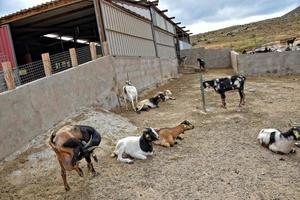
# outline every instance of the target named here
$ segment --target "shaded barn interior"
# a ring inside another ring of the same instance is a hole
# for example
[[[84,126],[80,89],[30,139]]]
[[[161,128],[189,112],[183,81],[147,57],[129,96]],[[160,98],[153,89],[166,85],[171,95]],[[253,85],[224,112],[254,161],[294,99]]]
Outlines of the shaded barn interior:
[[[100,44],[94,7],[92,1],[82,1],[80,2],[64,6],[44,12],[10,23],[10,28],[18,65],[21,65],[33,62],[41,59],[41,54],[46,52],[50,53],[50,55],[66,51],[70,48],[79,48],[88,45],[89,42],[96,42]]]

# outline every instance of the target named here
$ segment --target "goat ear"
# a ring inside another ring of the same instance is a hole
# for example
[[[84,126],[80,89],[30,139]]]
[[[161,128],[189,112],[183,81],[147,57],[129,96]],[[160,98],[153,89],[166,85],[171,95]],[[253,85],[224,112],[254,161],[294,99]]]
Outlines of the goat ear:
[[[148,134],[149,133],[145,134],[146,139],[149,140],[150,139],[150,135]]]
[[[293,134],[297,137],[295,138],[299,138],[300,136],[299,132],[297,130],[293,130]]]

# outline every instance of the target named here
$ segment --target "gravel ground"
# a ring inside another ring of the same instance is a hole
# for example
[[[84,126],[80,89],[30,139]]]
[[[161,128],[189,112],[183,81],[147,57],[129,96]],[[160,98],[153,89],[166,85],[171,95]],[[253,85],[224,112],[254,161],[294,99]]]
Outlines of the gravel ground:
[[[0,163],[0,199],[132,199],[242,199],[300,199],[300,189],[298,185],[300,177],[300,152],[293,155],[277,155],[260,146],[256,139],[259,129],[272,127],[285,130],[289,128],[289,119],[300,121],[300,76],[276,77],[248,77],[246,84],[246,107],[238,108],[239,97],[237,92],[227,93],[228,109],[222,109],[219,95],[212,91],[206,91],[207,110],[206,114],[201,111],[202,107],[199,88],[199,74],[183,75],[183,76],[145,94],[144,97],[148,97],[160,90],[170,89],[177,100],[160,103],[160,108],[145,112],[139,115],[133,112],[116,109],[115,114],[104,111],[99,108],[91,108],[84,110],[72,119],[64,121],[59,126],[67,123],[92,125],[103,134],[102,148],[95,150],[100,162],[94,164],[95,168],[99,175],[94,177],[87,173],[85,161],[80,162],[86,177],[81,178],[74,172],[68,173],[68,179],[71,191],[65,193],[60,174],[60,169],[53,152],[45,143],[50,131],[41,135],[31,142],[26,148]],[[172,127],[186,119],[190,120],[195,125],[195,129],[186,132],[183,140],[173,147],[169,149],[155,145],[155,154],[144,161],[137,161],[132,165],[120,163],[109,156],[113,149],[115,143],[118,139],[128,135],[138,135],[142,127]],[[212,70],[204,74],[205,79],[220,77],[233,74],[231,70]]]

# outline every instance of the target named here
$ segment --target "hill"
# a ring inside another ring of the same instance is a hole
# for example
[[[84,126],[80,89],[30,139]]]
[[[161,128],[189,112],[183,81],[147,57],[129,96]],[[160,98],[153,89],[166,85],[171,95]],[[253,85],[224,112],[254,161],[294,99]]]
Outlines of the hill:
[[[244,50],[244,49],[248,50],[252,49],[256,47],[260,47],[267,43],[278,41],[278,42],[285,43],[287,39],[294,37],[300,38],[300,6],[295,9],[281,17],[275,18],[247,24],[234,26],[210,32],[200,34],[192,36],[191,39],[192,45],[195,47],[218,48],[223,47],[231,47],[235,50],[240,52]]]

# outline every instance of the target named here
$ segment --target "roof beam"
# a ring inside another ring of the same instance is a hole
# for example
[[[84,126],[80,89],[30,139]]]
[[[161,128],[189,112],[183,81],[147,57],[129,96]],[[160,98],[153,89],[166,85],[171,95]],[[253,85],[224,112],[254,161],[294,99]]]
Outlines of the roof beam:
[[[16,28],[22,28],[27,27],[29,26],[38,24],[43,22],[48,21],[52,19],[58,19],[56,18],[67,17],[65,16],[71,14],[82,11],[86,9],[90,9],[93,8],[93,5],[90,5],[82,8],[81,8],[73,10],[66,12],[65,12],[52,16],[42,19],[38,20],[37,21],[28,23],[18,27]]]
[[[169,17],[168,19],[173,20],[171,19],[175,19],[175,17]]]
[[[180,23],[182,22],[178,22],[174,24],[179,25],[182,24]]]
[[[168,9],[166,9],[164,10],[159,11],[162,13],[168,12]]]

